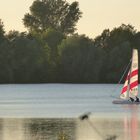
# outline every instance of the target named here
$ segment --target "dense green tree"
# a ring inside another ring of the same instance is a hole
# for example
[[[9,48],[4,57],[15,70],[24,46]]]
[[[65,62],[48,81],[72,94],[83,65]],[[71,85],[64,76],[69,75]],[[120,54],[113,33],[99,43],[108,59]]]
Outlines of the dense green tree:
[[[35,30],[35,28],[29,33],[25,32],[11,31],[5,35],[4,26],[0,19],[0,78],[0,83],[29,83],[52,82],[60,82],[83,83],[116,83],[118,82],[131,59],[132,48],[137,48],[140,52],[140,33],[135,30],[133,26],[123,24],[119,27],[112,29],[114,30],[105,29],[101,35],[97,37],[93,40],[83,35],[74,34],[70,36],[66,35],[68,32],[59,29],[52,26],[46,26],[45,29],[40,32],[37,30],[42,28],[40,27]],[[39,0],[35,3],[42,3],[45,7],[47,2],[52,2],[48,0],[40,1]],[[32,7],[37,13],[38,16],[40,10],[44,10],[42,8],[37,10]],[[68,8],[70,8],[72,4],[70,5],[68,4]],[[59,1],[54,2],[62,2],[61,0],[57,0]],[[67,5],[67,3],[63,1],[64,3],[62,3]],[[140,56],[139,61],[140,63]]]
[[[11,58],[10,44],[9,43],[5,36],[4,26],[2,21],[0,19],[0,68],[1,66],[0,73],[0,83],[7,83],[12,82],[12,74],[10,62]]]
[[[45,44],[45,46],[48,46],[49,53],[49,57],[48,60],[50,65],[49,70],[49,74],[51,78],[50,77],[51,81],[52,82],[57,82],[58,80],[58,76],[56,75],[59,75],[57,68],[58,66],[58,46],[62,41],[65,37],[60,31],[57,31],[51,28],[49,29],[45,32],[42,33],[42,39]]]
[[[131,40],[133,47],[139,50],[140,52],[140,32],[136,32],[138,33],[134,34],[132,39]]]
[[[13,34],[11,31],[9,35],[7,35],[7,36],[10,41],[10,43],[12,54],[12,64],[11,69],[13,70],[14,76],[13,82],[18,83],[23,83],[38,82],[36,81],[43,82],[47,82],[48,80],[47,74],[48,62],[48,56],[47,51],[44,46],[41,46],[40,42],[33,38],[29,38],[27,34],[25,33],[19,33],[14,31]]]
[[[60,77],[62,82],[99,82],[99,74],[101,65],[101,61],[102,61],[100,56],[102,53],[100,54],[99,52],[101,51],[100,48],[95,48],[93,41],[87,37],[86,38],[83,34],[82,36],[75,35],[71,37],[69,37],[63,41],[61,45],[59,46],[60,60]]]
[[[13,73],[11,65],[11,60],[12,58],[10,46],[9,42],[5,39],[5,40],[0,43],[0,68],[1,66],[0,73],[0,83],[12,83],[13,81]]]
[[[58,58],[57,59],[58,55],[58,46],[65,37],[62,33],[51,28],[41,34],[42,38],[42,39],[44,42],[44,43],[48,45],[50,52],[50,59],[51,63],[56,63],[56,62]]]
[[[103,69],[101,73],[101,81],[108,82],[118,82],[127,64],[129,63],[131,55],[132,48],[134,47],[133,44],[135,42],[132,42],[134,35],[135,37],[136,32],[132,26],[130,25],[126,25],[122,24],[120,27],[116,28],[115,27],[112,31],[106,30],[104,30],[102,34],[95,39],[95,42],[96,46],[100,47],[106,52],[106,56],[104,61],[102,65],[103,66],[102,69]]]
[[[81,12],[79,9],[78,2],[74,2],[70,4],[64,0],[35,0],[30,8],[30,13],[25,14],[23,21],[26,28],[27,27],[30,31],[34,31],[34,30],[38,32],[39,31],[41,32],[46,30],[50,28],[52,28],[62,32],[62,33],[69,34],[73,33],[76,29],[75,27],[77,22],[81,16],[82,13]]]
[[[0,46],[3,42],[7,41],[6,40],[5,34],[4,25],[1,19],[0,20]]]
[[[35,31],[29,34],[39,42],[40,42],[41,46],[43,46],[48,53],[47,53],[48,55],[47,60],[49,64],[49,70],[48,68],[49,72],[50,82],[56,82],[58,78],[57,79],[58,72],[57,68],[58,62],[58,46],[62,41],[65,37],[64,34],[59,31],[55,30],[56,29],[49,28],[48,30],[41,33],[39,33]]]
[[[120,46],[116,47],[109,52],[111,53],[109,53],[104,61],[102,71],[103,76],[104,80],[103,81],[110,83],[118,83],[127,67],[127,66],[130,62],[131,57],[132,49],[128,44],[121,44]],[[130,65],[129,66],[130,68]]]
[[[0,40],[2,40],[4,36],[5,31],[4,30],[4,26],[2,21],[1,20],[0,18]]]
[[[116,47],[117,47],[123,43],[129,43],[127,44],[131,43],[131,41],[133,37],[136,33],[135,29],[131,25],[127,25],[123,24],[119,27],[118,28],[114,28],[111,32],[109,29],[105,29],[101,35],[95,38],[95,42],[96,46],[98,46],[102,48],[106,51],[108,52],[115,48]]]

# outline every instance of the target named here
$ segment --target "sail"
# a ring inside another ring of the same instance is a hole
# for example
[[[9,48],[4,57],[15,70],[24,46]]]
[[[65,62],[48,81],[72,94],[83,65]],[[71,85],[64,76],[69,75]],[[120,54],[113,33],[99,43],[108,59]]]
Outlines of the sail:
[[[124,99],[128,98],[128,90],[129,86],[128,88],[128,83],[130,75],[130,71],[129,71],[126,78],[125,82],[120,95],[120,98]]]
[[[131,70],[130,75],[130,81],[129,85],[130,83],[129,91],[129,95],[130,97],[134,97],[138,95],[138,51],[135,49],[133,49],[132,58]]]

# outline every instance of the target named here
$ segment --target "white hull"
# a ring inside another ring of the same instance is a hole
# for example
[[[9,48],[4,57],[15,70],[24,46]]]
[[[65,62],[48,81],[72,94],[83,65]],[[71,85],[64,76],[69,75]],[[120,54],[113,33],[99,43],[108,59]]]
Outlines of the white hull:
[[[118,99],[119,100],[115,100],[111,103],[116,104],[140,104],[140,102],[132,102],[128,100],[124,100]]]

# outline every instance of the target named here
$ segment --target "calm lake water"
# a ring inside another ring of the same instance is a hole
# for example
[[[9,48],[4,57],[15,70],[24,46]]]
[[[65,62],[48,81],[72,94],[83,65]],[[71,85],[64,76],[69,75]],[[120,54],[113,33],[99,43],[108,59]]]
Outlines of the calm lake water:
[[[0,140],[139,140],[140,136],[139,137],[140,132],[139,125],[140,127],[139,118],[140,113],[139,109],[139,105],[115,105],[111,102],[117,97],[118,97],[121,90],[122,85],[106,84],[10,84],[8,85],[0,85]],[[87,112],[91,112],[89,118],[84,120],[80,120],[79,117],[80,116]]]
[[[34,117],[57,118],[68,117],[68,118],[72,117],[76,118],[77,117],[83,113],[87,112],[91,112],[96,115],[97,114],[104,113],[107,115],[111,113],[117,114],[122,113],[129,113],[129,110],[125,109],[121,106],[112,104],[112,101],[116,98],[114,97],[119,97],[122,85],[117,86],[119,85],[108,84],[110,85],[104,84],[34,84],[26,84],[21,85],[13,84],[9,85],[0,85],[0,117],[31,117],[29,118]]]

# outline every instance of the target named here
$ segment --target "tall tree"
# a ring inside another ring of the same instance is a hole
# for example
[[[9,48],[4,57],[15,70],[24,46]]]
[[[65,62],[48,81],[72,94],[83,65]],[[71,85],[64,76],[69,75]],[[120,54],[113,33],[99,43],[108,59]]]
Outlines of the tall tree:
[[[102,34],[95,39],[95,44],[100,47],[106,52],[106,56],[103,65],[102,63],[102,68],[100,76],[101,76],[101,81],[106,82],[118,82],[126,66],[129,62],[131,56],[131,52],[134,42],[137,42],[133,40],[136,33],[135,29],[131,25],[127,25],[123,24],[119,27],[118,28],[114,28],[112,31],[106,30],[104,30]],[[138,42],[138,39],[137,40]]]
[[[133,26],[129,25],[122,24],[122,25],[117,28],[115,28],[111,31],[108,29],[104,30],[101,35],[96,38],[95,37],[95,42],[96,46],[98,46],[102,48],[108,52],[109,52],[114,48],[120,46],[123,42],[124,44],[126,43],[128,44],[129,42],[130,44],[133,37],[136,33],[136,31]]]
[[[4,32],[5,34],[4,27],[3,23],[0,18],[0,43],[4,38]]]
[[[75,26],[82,14],[79,8],[78,2],[74,2],[70,4],[64,0],[35,0],[31,6],[30,9],[30,13],[25,14],[25,15],[23,19],[24,24],[29,30],[30,31],[39,31],[41,32],[48,29],[48,28],[52,28],[62,32],[66,34],[70,34],[74,32],[76,30]]]
[[[100,57],[102,57],[102,53],[100,49],[100,48],[95,47],[94,44],[93,40],[92,40],[87,37],[86,38],[83,34],[82,36],[75,35],[73,36],[66,38],[68,39],[63,40],[60,46],[59,45],[60,63],[60,76],[61,82],[99,82],[99,77],[100,69],[102,62],[103,59]]]
[[[48,54],[47,50],[36,38],[32,37],[25,33],[20,33],[16,31],[11,31],[7,36],[7,37],[10,43],[10,47],[9,50],[11,50],[11,55],[12,57],[9,63],[11,64],[10,67],[10,68],[13,72],[11,76],[14,83],[23,83],[44,82],[48,82],[48,75],[47,77],[48,71]]]

